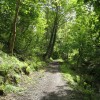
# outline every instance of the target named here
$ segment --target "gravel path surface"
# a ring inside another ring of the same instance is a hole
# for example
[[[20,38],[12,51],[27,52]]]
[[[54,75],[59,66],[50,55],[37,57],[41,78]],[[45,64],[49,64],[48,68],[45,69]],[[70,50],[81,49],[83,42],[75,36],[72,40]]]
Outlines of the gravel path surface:
[[[17,94],[11,94],[6,97],[6,99],[0,99],[1,100],[74,100],[73,97],[73,91],[63,79],[61,73],[59,71],[59,67],[58,63],[54,62],[56,63],[51,63],[48,67],[46,71],[44,72],[42,77],[39,77],[35,85],[35,86],[31,84],[31,86],[29,86],[26,90],[21,93]],[[40,72],[37,72],[37,76],[39,73]]]

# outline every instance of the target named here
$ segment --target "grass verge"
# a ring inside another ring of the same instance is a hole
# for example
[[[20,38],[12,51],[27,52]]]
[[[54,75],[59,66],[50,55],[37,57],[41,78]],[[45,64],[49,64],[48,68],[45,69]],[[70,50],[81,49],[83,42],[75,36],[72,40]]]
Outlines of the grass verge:
[[[77,99],[75,100],[81,100],[79,99],[84,100],[99,100],[100,96],[100,95],[96,94],[95,94],[94,90],[90,87],[90,85],[83,81],[82,77],[77,73],[73,70],[72,70],[70,65],[68,65],[66,63],[62,64],[60,68],[63,76],[66,81],[70,86],[71,88],[72,86],[73,90],[77,91],[77,92],[81,94],[76,96]]]

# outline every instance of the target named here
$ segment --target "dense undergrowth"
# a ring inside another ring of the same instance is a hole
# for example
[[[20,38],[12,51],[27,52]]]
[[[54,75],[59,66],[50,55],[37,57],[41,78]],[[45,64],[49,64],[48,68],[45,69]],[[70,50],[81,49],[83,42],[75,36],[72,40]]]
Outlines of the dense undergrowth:
[[[28,56],[26,60],[25,58],[24,61],[19,61],[21,60],[23,60],[18,57],[18,55],[16,56],[10,56],[2,51],[0,51],[0,95],[2,95],[6,94],[10,92],[16,92],[21,90],[23,89],[18,86],[18,85],[21,79],[22,75],[26,75],[29,76],[29,74],[35,71],[37,71],[45,66],[45,63],[39,59],[40,58],[34,57],[35,58],[30,57],[28,58]],[[31,58],[32,59],[28,59],[30,58]]]
[[[77,68],[76,70],[73,70],[73,67],[69,64],[63,63],[65,64],[61,65],[61,71],[64,78],[71,87],[77,92],[80,92],[77,94],[81,94],[77,96],[76,94],[76,97],[77,99],[80,100],[80,99],[77,98],[81,98],[81,100],[95,100],[99,100],[100,96],[100,94],[95,91],[96,89],[91,86],[92,85],[87,82],[86,83],[86,79],[91,80],[92,81],[89,76],[88,76],[84,78],[84,77],[79,74],[81,73],[77,73],[77,70],[76,72]]]

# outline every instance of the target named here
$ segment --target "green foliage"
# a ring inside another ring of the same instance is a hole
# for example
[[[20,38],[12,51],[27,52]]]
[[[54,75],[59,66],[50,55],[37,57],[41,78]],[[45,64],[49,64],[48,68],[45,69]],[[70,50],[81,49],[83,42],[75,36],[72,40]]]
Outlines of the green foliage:
[[[21,79],[21,75],[26,74],[24,75],[28,75],[32,72],[36,70],[37,71],[44,68],[45,65],[46,67],[46,63],[45,62],[40,60],[40,58],[36,57],[30,57],[24,62],[19,61],[18,58],[14,57],[15,56],[10,56],[7,54],[1,51],[0,52],[0,90],[1,90],[5,93],[13,92],[17,92],[22,90],[22,88],[18,87],[17,84],[19,84]]]
[[[80,81],[80,77],[75,74],[71,69],[70,71],[69,65],[64,64],[62,65],[61,66],[61,71],[65,79],[68,83],[69,84],[73,86],[77,84],[75,81],[75,80]]]
[[[1,51],[4,45],[2,44],[4,43],[0,43],[0,49]]]
[[[13,93],[21,91],[24,89],[11,85],[12,84],[7,84],[5,85],[0,85],[0,90],[3,90],[4,94],[10,93],[15,92]]]
[[[54,53],[53,51],[52,58],[54,59],[58,59],[59,58],[59,54],[56,50]]]
[[[89,100],[91,97],[91,100],[99,100],[97,98],[100,96],[96,94],[94,89],[90,87],[92,86],[91,85],[85,82],[85,78],[84,78],[74,71],[72,70],[70,65],[63,64],[62,66],[61,64],[61,68],[60,66],[62,74],[67,83],[70,84],[71,88],[72,86],[74,90],[75,88],[76,91],[80,91],[80,92],[82,95],[83,100]],[[86,78],[90,78],[88,75]]]
[[[10,71],[12,69],[17,68],[15,67],[21,68],[23,66],[28,65],[26,63],[20,62],[17,58],[13,57],[10,56],[5,53],[4,54],[1,50],[0,52],[0,55],[2,59],[2,63],[0,64],[0,68],[1,70]]]
[[[86,89],[81,91],[85,91],[88,94],[91,89],[95,89],[96,93],[100,91],[100,84],[100,77],[99,79],[100,71],[100,67],[99,69],[100,63],[100,8],[99,4],[100,4],[99,0],[45,0],[21,0],[20,5],[20,7],[17,20],[16,21],[16,36],[14,50],[14,54],[16,57],[12,56],[12,57],[0,51],[0,73],[3,77],[7,76],[10,72],[13,72],[13,74],[9,76],[12,80],[15,76],[19,81],[19,77],[18,74],[20,74],[23,68],[28,75],[31,71],[32,71],[40,69],[45,65],[41,58],[46,51],[50,50],[52,49],[48,46],[51,38],[56,40],[53,46],[53,43],[51,43],[54,49],[50,56],[54,59],[62,59],[67,63],[69,63],[72,67],[70,68],[79,73],[79,75],[74,76],[72,72],[70,72],[70,70],[69,66],[65,67],[67,65],[62,65],[62,71],[65,71],[66,75],[64,76],[68,78],[69,83],[75,84],[74,83],[75,80],[79,85],[81,82],[81,86],[79,88],[83,87],[82,88],[86,87]],[[13,25],[12,25],[15,14],[15,0],[3,0],[1,1],[0,2],[0,50],[7,51],[5,52],[9,51],[9,42],[12,35],[12,31]],[[1,76],[1,83],[1,85],[3,80]],[[16,58],[18,58],[24,62],[20,61]],[[51,60],[45,59],[49,62]],[[90,77],[90,79],[88,78],[86,77]],[[66,72],[67,69],[68,72]],[[56,33],[55,35],[53,34]]]
[[[14,56],[12,57],[1,51],[0,52],[0,90],[1,88],[4,92],[4,93],[8,92],[6,93],[13,91],[15,92],[18,91],[19,87],[18,89],[16,86],[20,81],[21,77],[21,67],[28,65],[27,64],[23,62],[21,62],[16,58]]]
[[[36,71],[34,70],[38,71],[39,69],[43,69],[46,65],[47,64],[43,61],[41,61],[41,59],[37,57],[31,57],[31,60],[27,60],[26,62],[28,63],[29,67],[30,70],[31,68],[31,71]]]

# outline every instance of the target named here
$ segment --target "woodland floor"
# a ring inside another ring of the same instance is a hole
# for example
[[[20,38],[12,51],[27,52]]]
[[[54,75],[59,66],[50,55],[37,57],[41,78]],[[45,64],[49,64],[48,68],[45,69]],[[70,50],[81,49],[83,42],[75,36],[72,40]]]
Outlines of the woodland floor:
[[[26,90],[19,92],[21,93],[13,93],[6,95],[8,96],[0,97],[0,100],[82,100],[81,98],[79,99],[75,99],[75,95],[76,95],[74,90],[71,88],[70,87],[64,80],[59,69],[59,64],[57,62],[53,62],[52,64],[51,62],[45,71],[41,73],[40,71],[35,73],[34,74],[34,75],[29,76],[34,78],[32,80],[33,82],[30,81],[28,84],[23,81],[20,85],[23,87],[27,87],[27,89],[24,89]]]

